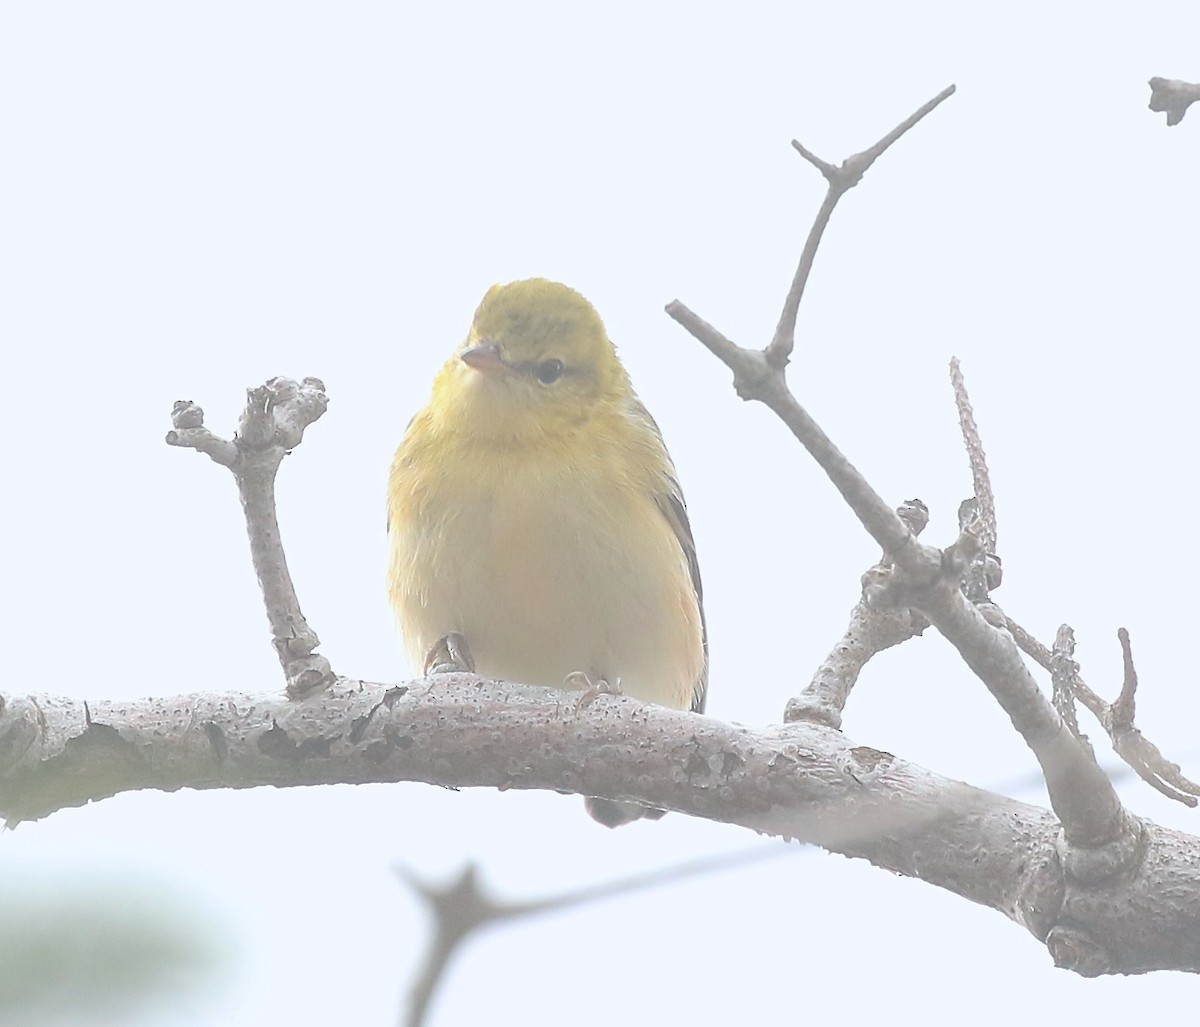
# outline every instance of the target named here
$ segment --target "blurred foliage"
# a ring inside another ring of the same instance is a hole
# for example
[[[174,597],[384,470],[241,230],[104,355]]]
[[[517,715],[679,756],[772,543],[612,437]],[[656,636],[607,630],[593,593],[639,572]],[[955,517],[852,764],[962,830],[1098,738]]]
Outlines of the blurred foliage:
[[[229,946],[214,923],[198,910],[196,903],[167,888],[125,878],[99,877],[81,881],[78,874],[55,881],[42,876],[24,881],[5,873],[0,876],[0,1023],[36,1027],[44,1025],[123,1025],[189,1018],[172,1016],[170,1010],[189,1009],[218,986],[220,973],[229,959]]]

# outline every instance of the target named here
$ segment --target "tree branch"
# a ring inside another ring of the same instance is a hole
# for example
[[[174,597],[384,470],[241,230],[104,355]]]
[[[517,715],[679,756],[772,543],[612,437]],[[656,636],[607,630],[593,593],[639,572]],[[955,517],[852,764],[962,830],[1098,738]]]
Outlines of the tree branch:
[[[585,706],[573,694],[452,674],[392,687],[334,678],[299,610],[279,541],[272,490],[279,463],[326,406],[320,381],[275,379],[251,393],[237,436],[230,442],[208,432],[198,406],[177,403],[168,443],[194,448],[235,472],[277,651],[288,679],[288,695],[221,694],[90,704],[50,696],[0,697],[0,813],[13,823],[129,790],[416,781],[448,786],[552,789],[668,809],[816,844],[927,881],[1007,914],[1045,942],[1057,964],[1087,975],[1172,968],[1200,972],[1200,840],[1128,817],[1095,760],[1032,680],[984,583],[978,607],[959,588],[964,568],[985,555],[994,511],[967,510],[959,539],[944,551],[919,543],[918,503],[892,511],[789,392],[785,377],[798,309],[819,242],[837,200],[891,144],[954,91],[951,86],[866,151],[834,168],[795,144],[831,186],[809,235],[774,335],[763,351],[742,349],[677,301],[667,311],[733,370],[738,395],[768,404],[812,454],[885,554],[869,573],[847,635],[788,714],[797,722],[760,732],[607,694]],[[1058,820],[1047,812],[941,778],[882,751],[854,744],[826,725],[836,723],[859,671],[873,653],[920,630],[922,616],[935,625],[994,694],[1039,760]],[[1114,732],[1132,736],[1134,675],[1126,641],[1126,686],[1109,713]],[[959,380],[960,414],[967,398]]]
[[[832,165],[817,157],[795,139],[791,144],[803,158],[819,170],[828,182],[827,194],[810,230],[775,332],[765,351],[766,360],[771,366],[781,369],[786,365],[794,346],[795,327],[799,307],[824,230],[841,196],[856,185],[874,162],[898,139],[955,92],[956,86],[950,85],[867,150],[849,157],[839,166]]]
[[[474,864],[467,864],[455,879],[443,885],[428,883],[407,868],[397,867],[398,874],[427,905],[434,919],[434,931],[421,968],[411,986],[403,1023],[407,1027],[418,1027],[425,1022],[432,998],[442,981],[455,953],[470,937],[486,928],[514,920],[551,913],[637,891],[673,884],[688,876],[715,872],[782,855],[788,851],[784,846],[769,846],[741,852],[711,856],[537,899],[527,900],[505,900],[493,898],[481,884],[478,870]]]
[[[276,514],[274,483],[282,459],[301,442],[305,428],[324,414],[328,403],[323,382],[310,376],[299,383],[279,376],[258,387],[247,390],[247,403],[240,420],[239,429],[232,441],[221,439],[203,425],[203,409],[190,401],[177,401],[172,411],[173,430],[166,435],[167,444],[204,453],[234,473],[247,525],[253,563],[263,595],[274,645],[284,671],[289,695],[297,698],[329,684],[335,679],[328,659],[314,652],[321,643],[303,616],[287,565]]]
[[[573,693],[482,680],[472,675],[447,675],[391,688],[344,679],[300,702],[281,695],[219,694],[90,704],[53,696],[4,697],[0,704],[0,812],[14,822],[134,789],[212,788],[413,781],[449,786],[551,789],[641,803],[812,843],[923,880],[1005,913],[1046,943],[1057,963],[1085,975],[1169,969],[1200,971],[1200,839],[1144,823],[1123,872],[1086,884],[1065,867],[1056,821],[1047,811],[948,780],[882,751],[857,745],[823,725],[805,723],[755,730],[606,694],[581,710]]]
[[[978,506],[977,513],[980,523],[980,540],[985,554],[994,554],[997,549],[997,523],[995,501],[980,433],[976,423],[959,361],[955,356],[950,365],[952,385],[962,433],[972,473],[974,498]]]
[[[1200,99],[1200,84],[1168,79],[1160,77],[1153,77],[1148,81],[1151,88],[1151,98],[1148,106],[1151,111],[1167,113],[1167,126],[1174,126],[1182,120],[1191,104]]]
[[[1003,615],[992,599],[991,592],[1002,584],[1001,562],[996,554],[997,529],[994,497],[981,439],[958,360],[952,357],[950,369],[956,409],[972,475],[973,494],[971,498],[960,503],[958,511],[959,538],[943,552],[943,564],[957,570],[959,591],[993,627],[1003,626]],[[1094,755],[1089,748],[1082,750],[1082,758],[1094,762]],[[1024,722],[1027,729],[1033,724],[1030,718]]]
[[[771,343],[762,352],[739,347],[677,300],[665,310],[734,371],[734,386],[741,398],[758,400],[773,410],[811,454],[867,530],[894,563],[895,573],[889,587],[880,588],[880,598],[892,605],[917,609],[956,647],[969,667],[988,687],[1036,757],[1046,779],[1051,802],[1084,877],[1126,860],[1137,828],[1125,815],[1113,788],[1092,757],[1069,731],[1029,674],[1010,636],[1002,628],[1002,615],[990,602],[986,609],[994,624],[963,595],[957,584],[972,538],[960,537],[956,553],[921,545],[901,518],[878,495],[791,394],[781,360],[771,358]],[[881,151],[902,132],[907,122],[868,151]],[[915,113],[910,122],[945,98],[946,92]]]
[[[1067,624],[1060,627],[1053,652],[1049,650],[1020,625],[1009,619],[1007,625],[1019,647],[1040,665],[1051,671],[1056,705],[1064,714],[1064,720],[1071,731],[1090,747],[1075,718],[1074,703],[1078,701],[1091,712],[1105,730],[1117,755],[1145,781],[1167,797],[1193,808],[1199,804],[1200,784],[1184,776],[1180,766],[1166,758],[1154,744],[1144,736],[1134,723],[1137,676],[1133,664],[1128,632],[1123,628],[1117,633],[1123,652],[1124,678],[1121,694],[1113,704],[1108,704],[1086,684],[1074,659],[1074,633]]]
[[[876,655],[922,633],[929,624],[921,615],[907,608],[888,609],[872,603],[871,599],[888,580],[892,570],[891,561],[885,556],[883,560],[868,570],[862,577],[863,596],[852,610],[849,624],[842,638],[822,663],[801,695],[790,699],[785,710],[785,721],[810,720],[840,729],[844,708],[863,668]],[[928,510],[920,500],[910,500],[897,509],[897,513],[916,535],[928,524]]]

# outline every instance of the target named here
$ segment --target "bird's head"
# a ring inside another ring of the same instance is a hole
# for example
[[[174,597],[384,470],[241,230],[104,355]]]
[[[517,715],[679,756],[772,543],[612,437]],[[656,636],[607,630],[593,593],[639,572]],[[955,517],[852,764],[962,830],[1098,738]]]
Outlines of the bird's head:
[[[491,287],[479,305],[467,339],[439,378],[439,386],[458,407],[457,416],[494,436],[552,435],[585,424],[605,401],[624,401],[630,393],[629,380],[596,310],[582,295],[567,286],[543,279],[531,279]]]

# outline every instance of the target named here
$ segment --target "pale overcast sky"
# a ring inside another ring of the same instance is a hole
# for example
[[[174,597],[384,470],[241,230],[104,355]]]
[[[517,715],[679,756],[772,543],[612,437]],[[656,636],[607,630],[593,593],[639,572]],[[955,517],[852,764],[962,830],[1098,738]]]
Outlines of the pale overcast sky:
[[[839,635],[875,548],[790,435],[764,410],[737,401],[723,367],[661,312],[676,297],[744,344],[767,340],[825,183],[788,145],[793,136],[831,162],[866,147],[951,82],[959,92],[886,154],[836,212],[808,289],[790,378],[799,397],[884,496],[930,504],[929,541],[948,543],[969,482],[946,378],[949,357],[961,357],[993,470],[1006,581],[996,600],[1046,640],[1064,619],[1075,626],[1087,680],[1111,694],[1121,679],[1116,627],[1131,629],[1143,684],[1138,713],[1149,736],[1200,775],[1190,535],[1195,506],[1196,240],[1200,233],[1200,108],[1173,129],[1146,109],[1151,75],[1200,80],[1198,4],[622,4],[142,3],[0,5],[0,335],[7,355],[3,421],[6,689],[102,697],[281,687],[229,474],[162,441],[175,398],[197,400],[215,432],[230,434],[245,388],[278,374],[323,378],[332,404],[281,472],[281,523],[302,604],[339,672],[386,682],[408,675],[384,596],[383,482],[394,446],[489,284],[537,274],[569,282],[594,300],[672,450],[693,512],[713,643],[709,714],[753,725],[772,723]],[[473,859],[500,895],[529,897],[759,842],[745,832],[676,816],[610,833],[589,821],[575,797],[379,786],[122,796],[0,836],[0,892],[81,882],[120,901],[133,879],[173,887],[232,939],[239,955],[224,987],[179,999],[146,1021],[167,1024],[393,1024],[425,937],[423,913],[389,869],[397,861],[447,877]],[[1085,981],[1053,968],[1043,947],[1000,915],[861,863],[798,848],[790,857],[487,934],[458,960],[430,1023],[635,1024],[853,1020],[984,1025],[1055,1018],[1104,1025],[1195,1010],[1196,982],[1181,975]],[[851,701],[844,726],[852,738],[977,785],[1015,788],[1036,765],[986,691],[933,632],[872,664]],[[1131,809],[1196,834],[1200,815],[1126,783]]]

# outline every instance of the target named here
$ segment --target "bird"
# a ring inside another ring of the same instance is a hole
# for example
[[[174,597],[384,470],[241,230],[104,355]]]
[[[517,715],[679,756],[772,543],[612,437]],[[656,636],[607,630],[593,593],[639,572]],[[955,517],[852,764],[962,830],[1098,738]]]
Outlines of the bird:
[[[597,691],[616,691],[646,702],[703,713],[708,689],[708,642],[696,548],[682,491],[659,428],[636,394],[598,312],[582,294],[559,282],[536,278],[495,285],[482,298],[466,336],[436,377],[429,402],[410,422],[391,464],[388,487],[389,595],[411,662],[426,673],[448,664],[496,679],[584,691],[590,701]],[[611,827],[663,813],[631,802],[587,798],[588,813]]]

